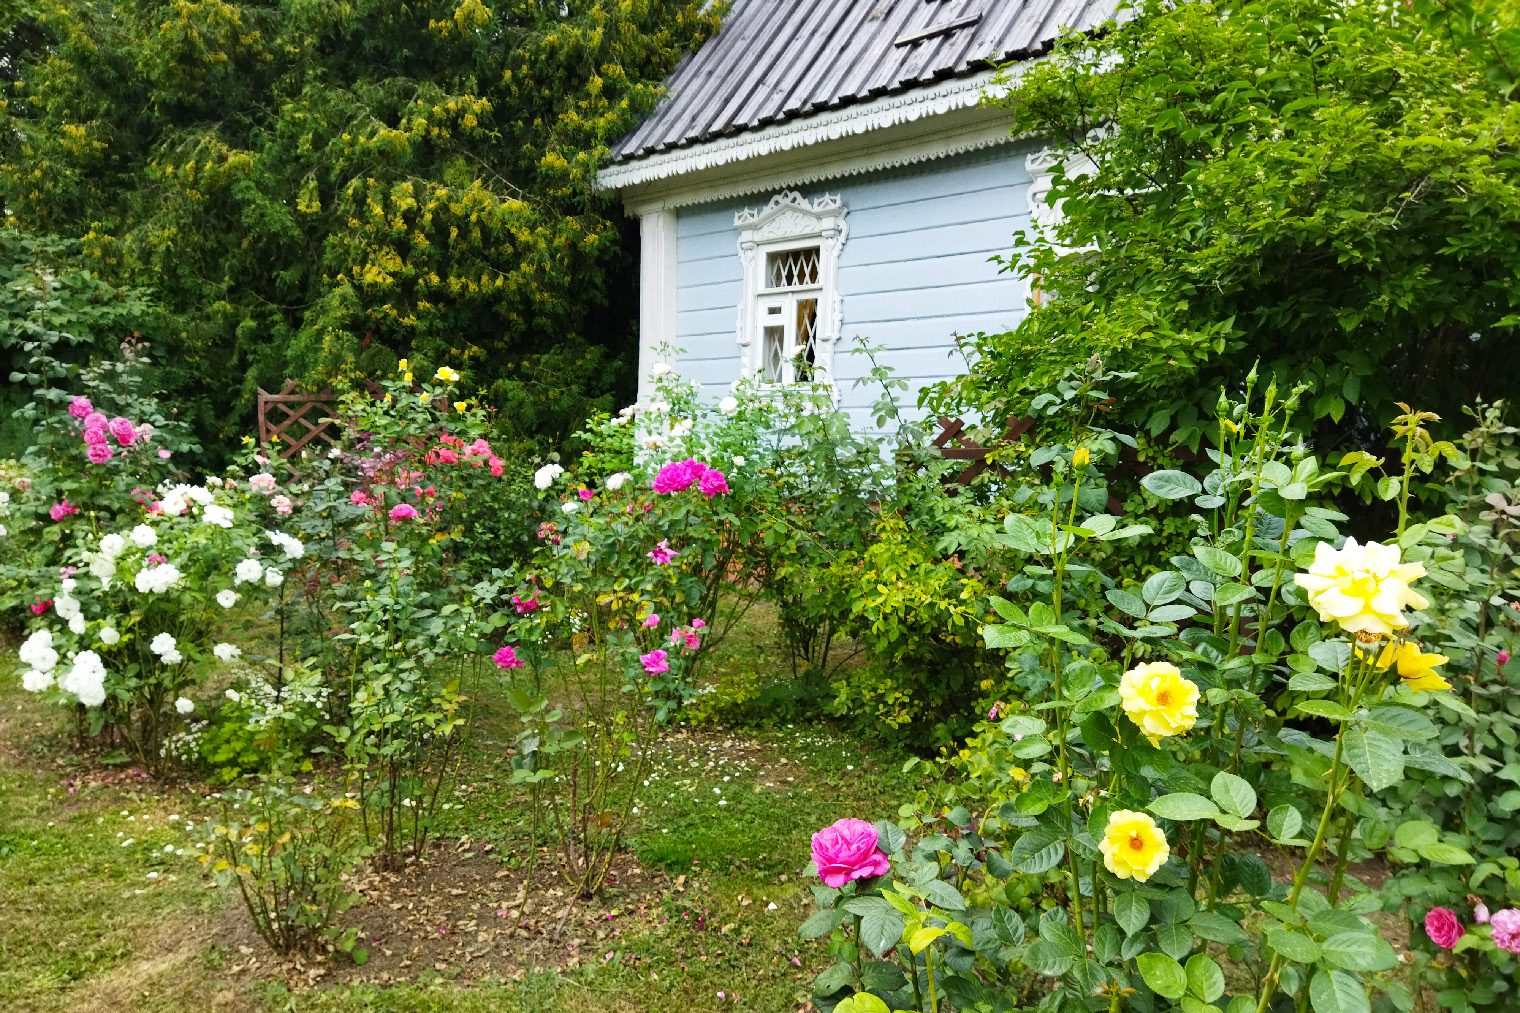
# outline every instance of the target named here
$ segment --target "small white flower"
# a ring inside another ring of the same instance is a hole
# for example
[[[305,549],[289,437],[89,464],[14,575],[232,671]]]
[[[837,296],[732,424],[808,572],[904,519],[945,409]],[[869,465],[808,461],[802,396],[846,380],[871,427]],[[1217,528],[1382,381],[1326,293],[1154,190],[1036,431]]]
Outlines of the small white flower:
[[[292,560],[301,558],[304,553],[304,545],[300,540],[286,533],[278,531],[266,531],[266,536],[283,550],[286,558]]]
[[[175,708],[178,713],[182,715],[192,713],[195,709],[195,705],[193,701],[185,697],[179,697],[175,702]]]
[[[204,485],[209,488],[219,488],[223,487],[224,483],[220,477],[215,476],[211,476],[206,478]]]
[[[151,527],[145,524],[139,524],[130,531],[130,539],[137,546],[141,548],[148,548],[154,546],[158,540],[157,532]]]
[[[234,703],[241,701],[241,695],[235,689],[229,688],[224,693],[225,698]]]
[[[82,615],[76,614],[69,619],[68,626],[71,632],[77,635],[82,635],[86,629],[86,620]]]
[[[256,559],[246,558],[237,563],[234,573],[234,584],[245,582],[256,583],[263,575],[263,567]]]
[[[217,643],[213,648],[213,655],[223,662],[229,662],[242,655],[239,648],[231,643]]]
[[[225,609],[229,609],[233,607],[237,599],[237,594],[231,588],[220,591],[215,597],[216,602]]]
[[[98,636],[102,643],[108,646],[112,646],[119,642],[121,635],[114,627],[104,627],[99,632]]]
[[[774,902],[770,902],[765,910],[769,911],[773,911],[777,910],[777,906]]]
[[[650,450],[658,450],[664,447],[668,441],[664,437],[657,435],[650,435],[641,441],[643,446]]]
[[[632,478],[631,474],[627,472],[619,472],[608,477],[605,484],[609,490],[614,491],[621,489],[624,484]]]
[[[112,532],[102,537],[100,541],[100,555],[107,559],[113,559],[125,549],[126,541],[122,535]]]
[[[343,451],[342,451],[341,447],[334,445],[326,455],[328,459],[336,459],[342,456]]]
[[[108,556],[103,551],[99,554],[89,557],[89,572],[103,583],[109,582],[116,574],[116,565],[112,556]]]
[[[565,469],[557,463],[550,463],[537,470],[534,475],[534,485],[541,490],[547,490],[559,476],[563,474]]]
[[[746,462],[746,457],[737,455],[732,458],[733,464],[737,467],[743,467]]]
[[[79,601],[66,593],[60,593],[54,604],[54,609],[58,615],[66,620],[71,619],[80,614],[80,606]]]
[[[722,399],[719,403],[719,410],[726,415],[732,416],[736,414],[739,407],[739,400],[731,395]]]
[[[672,370],[669,364],[664,362],[659,362],[654,364],[649,374],[656,377],[670,374]]]
[[[226,529],[231,529],[233,522],[234,514],[232,510],[214,503],[204,506],[202,518],[203,523],[211,524]]]
[[[273,588],[277,588],[283,583],[284,579],[283,573],[273,568],[269,568],[264,575],[264,579],[266,586]]]
[[[651,414],[668,414],[671,409],[670,403],[661,400],[651,401],[648,409]]]
[[[177,645],[176,638],[167,632],[160,632],[151,641],[149,647],[153,653],[160,655],[173,651]]]
[[[580,503],[573,501],[569,501],[562,503],[561,509],[564,514],[569,515],[576,513],[580,508]]]
[[[22,675],[22,685],[24,690],[34,693],[44,691],[53,685],[54,679],[52,673],[30,669]]]
[[[72,593],[77,587],[77,581],[71,577],[66,577],[61,582],[61,590],[65,593]]]

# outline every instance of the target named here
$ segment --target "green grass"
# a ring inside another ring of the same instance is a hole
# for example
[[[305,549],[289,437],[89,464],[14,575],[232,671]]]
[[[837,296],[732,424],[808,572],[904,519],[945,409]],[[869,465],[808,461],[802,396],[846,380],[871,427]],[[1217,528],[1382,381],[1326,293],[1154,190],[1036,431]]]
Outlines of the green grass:
[[[897,772],[902,758],[870,749],[815,722],[775,720],[763,728],[679,727],[661,743],[646,785],[635,786],[639,811],[625,846],[656,885],[610,887],[595,909],[613,915],[566,946],[556,966],[524,967],[514,980],[466,979],[458,966],[408,968],[405,982],[290,988],[276,966],[242,967],[255,939],[236,895],[210,887],[190,857],[174,853],[186,843],[175,819],[202,812],[200,791],[148,784],[126,768],[99,768],[71,748],[62,714],[42,705],[8,678],[0,679],[0,1008],[18,1013],[226,1010],[240,1013],[398,1011],[466,1013],[796,1009],[807,1001],[810,977],[829,960],[821,944],[797,939],[795,928],[813,908],[808,884],[799,880],[812,832],[840,817],[889,818],[913,788]],[[438,838],[487,841],[506,866],[522,866],[527,813],[504,756],[518,723],[494,680],[479,689],[474,732],[442,814]],[[721,696],[753,695],[756,685],[781,686],[787,678],[764,667],[780,656],[760,615],[737,631],[710,672]]]

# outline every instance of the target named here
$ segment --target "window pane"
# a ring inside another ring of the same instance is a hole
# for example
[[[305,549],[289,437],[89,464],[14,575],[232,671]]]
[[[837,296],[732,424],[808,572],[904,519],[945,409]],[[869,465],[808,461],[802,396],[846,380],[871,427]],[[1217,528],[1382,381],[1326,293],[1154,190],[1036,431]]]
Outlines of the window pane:
[[[819,284],[819,270],[820,250],[818,246],[804,249],[769,254],[767,260],[767,285],[771,289],[811,286]]]
[[[816,359],[817,299],[798,299],[796,306],[796,345],[792,351],[796,356],[797,380],[802,381],[812,380],[812,369]]]
[[[782,365],[783,357],[784,329],[779,326],[764,327],[762,350],[763,376],[764,381],[770,383],[780,383],[783,379]]]

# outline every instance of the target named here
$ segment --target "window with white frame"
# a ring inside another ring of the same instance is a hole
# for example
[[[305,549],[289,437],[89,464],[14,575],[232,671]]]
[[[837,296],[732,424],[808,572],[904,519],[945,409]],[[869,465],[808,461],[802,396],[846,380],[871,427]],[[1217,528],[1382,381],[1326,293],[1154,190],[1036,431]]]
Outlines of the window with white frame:
[[[739,248],[744,270],[744,296],[739,308],[738,333],[743,374],[761,379],[764,383],[831,382],[834,350],[842,322],[842,298],[837,285],[839,253],[847,235],[846,212],[838,196],[826,195],[810,201],[794,191],[776,195],[764,209],[745,209],[736,214],[735,225],[740,231]]]

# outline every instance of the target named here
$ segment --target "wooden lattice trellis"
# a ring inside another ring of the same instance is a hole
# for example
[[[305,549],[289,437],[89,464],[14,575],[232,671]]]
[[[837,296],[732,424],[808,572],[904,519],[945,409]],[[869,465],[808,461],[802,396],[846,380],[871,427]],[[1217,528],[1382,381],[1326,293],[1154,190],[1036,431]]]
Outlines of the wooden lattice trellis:
[[[957,418],[941,417],[939,421],[942,430],[930,443],[946,459],[972,462],[955,477],[954,484],[967,485],[989,467],[988,455],[992,449],[978,444],[966,434],[967,427],[963,420]],[[1014,418],[1008,420],[1006,430],[998,442],[1005,443],[1018,442],[1033,426],[1035,421],[1033,417]]]
[[[328,445],[336,444],[341,423],[327,413],[324,407],[336,401],[337,397],[329,389],[315,394],[300,390],[296,382],[290,379],[276,395],[259,388],[257,402],[259,441],[267,446],[277,436],[280,444],[279,459],[289,459],[317,439]]]

